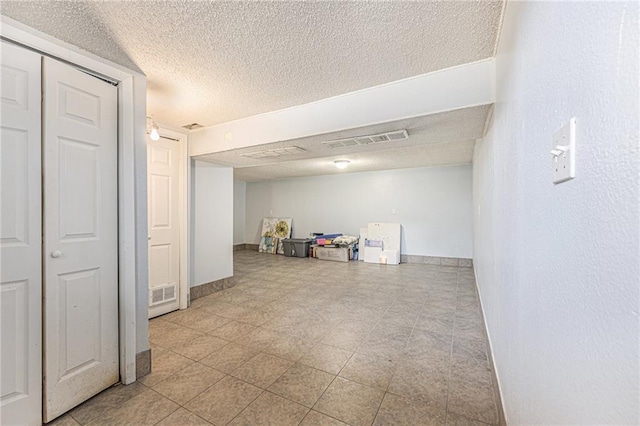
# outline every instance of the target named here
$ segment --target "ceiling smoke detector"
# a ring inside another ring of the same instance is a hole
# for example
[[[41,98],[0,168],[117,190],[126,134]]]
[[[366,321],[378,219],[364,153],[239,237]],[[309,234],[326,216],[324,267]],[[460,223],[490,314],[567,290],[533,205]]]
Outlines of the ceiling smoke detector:
[[[290,155],[301,153],[306,151],[304,149],[296,146],[273,149],[239,154],[242,156],[255,159],[260,159]]]
[[[323,144],[332,149],[344,147],[357,146],[382,143],[404,140],[408,139],[409,137],[407,130],[400,130],[378,134],[353,137],[353,138],[322,142]]]
[[[198,123],[192,123],[190,124],[189,124],[182,126],[184,128],[190,130],[198,129],[204,127],[204,126]]]

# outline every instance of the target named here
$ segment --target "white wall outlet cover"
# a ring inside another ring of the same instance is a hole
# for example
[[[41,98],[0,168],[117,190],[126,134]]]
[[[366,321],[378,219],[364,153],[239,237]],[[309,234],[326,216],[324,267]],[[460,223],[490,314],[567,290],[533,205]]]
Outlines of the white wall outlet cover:
[[[575,146],[576,118],[572,118],[553,135],[553,144],[551,152],[553,173],[553,183],[560,183],[575,178],[575,154],[576,150]]]

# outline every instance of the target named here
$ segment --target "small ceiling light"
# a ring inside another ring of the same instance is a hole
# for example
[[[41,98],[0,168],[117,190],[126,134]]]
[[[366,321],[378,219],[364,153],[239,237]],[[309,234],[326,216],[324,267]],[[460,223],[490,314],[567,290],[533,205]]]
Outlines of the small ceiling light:
[[[150,139],[154,141],[158,141],[160,139],[159,130],[158,132],[159,129],[157,125],[154,120],[150,117],[147,117],[147,124],[149,131],[149,135]]]
[[[335,166],[339,169],[345,169],[350,163],[350,161],[348,160],[335,160],[334,162]]]

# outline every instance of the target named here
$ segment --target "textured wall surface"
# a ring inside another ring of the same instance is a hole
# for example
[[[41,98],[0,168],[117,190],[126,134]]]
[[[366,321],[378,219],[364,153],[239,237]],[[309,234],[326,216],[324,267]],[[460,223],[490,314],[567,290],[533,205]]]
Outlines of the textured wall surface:
[[[259,243],[262,219],[267,216],[292,217],[293,237],[305,237],[311,232],[333,233],[337,232],[358,236],[360,227],[365,227],[370,222],[392,222],[401,223],[403,230],[401,248],[402,254],[447,257],[472,258],[471,165],[407,169],[299,178],[262,182],[247,183],[246,220],[246,243]]]
[[[233,241],[234,244],[245,244],[245,231],[246,209],[246,182],[239,180],[233,180],[233,186],[234,190],[233,197]]]
[[[190,257],[191,267],[190,286],[195,286],[233,276],[233,259],[232,255],[233,245],[233,169],[226,167],[221,167],[208,163],[192,160],[191,225]]]
[[[508,421],[512,425],[607,424],[639,424],[639,261],[640,185],[639,181],[638,2],[624,2],[518,2],[508,3],[497,55],[498,76],[497,103],[487,138],[477,144],[474,160],[474,263]],[[577,118],[577,152],[576,179],[553,186],[550,153],[553,132],[572,117]]]

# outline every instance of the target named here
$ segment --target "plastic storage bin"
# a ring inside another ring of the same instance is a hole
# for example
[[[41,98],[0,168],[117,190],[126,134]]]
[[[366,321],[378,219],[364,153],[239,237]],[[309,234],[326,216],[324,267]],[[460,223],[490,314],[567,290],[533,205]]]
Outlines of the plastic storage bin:
[[[312,240],[310,239],[283,239],[284,253],[285,257],[294,257],[305,258],[309,256],[309,247]]]

